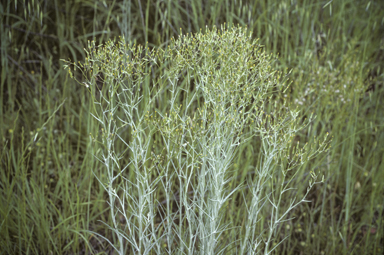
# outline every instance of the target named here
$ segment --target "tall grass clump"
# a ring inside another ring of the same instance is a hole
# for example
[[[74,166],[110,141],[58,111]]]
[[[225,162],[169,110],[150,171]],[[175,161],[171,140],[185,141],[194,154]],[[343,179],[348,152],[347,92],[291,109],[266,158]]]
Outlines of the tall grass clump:
[[[85,63],[66,62],[70,75],[89,90],[93,104],[92,114],[100,130],[99,134],[90,134],[95,156],[104,166],[105,175],[96,176],[106,191],[113,224],[107,227],[112,231],[114,239],[107,242],[120,254],[270,254],[276,246],[286,238],[276,235],[277,230],[286,219],[289,212],[303,202],[312,186],[317,182],[319,173],[307,171],[309,177],[305,193],[294,192],[296,188],[290,185],[300,166],[327,148],[327,138],[315,139],[313,144],[302,144],[295,142],[295,136],[299,130],[306,128],[313,118],[304,119],[282,99],[287,86],[287,75],[274,70],[274,57],[263,50],[257,40],[253,40],[245,28],[221,26],[221,29],[208,29],[199,33],[182,35],[176,40],[172,40],[166,49],[151,49],[126,42],[124,38],[98,46],[93,42],[89,42]],[[233,164],[234,157],[243,150],[251,150],[257,162],[252,173]],[[81,79],[76,72],[82,72]]]

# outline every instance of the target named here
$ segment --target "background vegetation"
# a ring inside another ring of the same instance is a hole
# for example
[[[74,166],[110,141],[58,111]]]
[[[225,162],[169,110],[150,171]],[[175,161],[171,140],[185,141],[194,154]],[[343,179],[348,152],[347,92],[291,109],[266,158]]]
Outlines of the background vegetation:
[[[104,172],[103,166],[94,158],[89,134],[99,134],[99,129],[90,113],[91,101],[85,87],[71,80],[60,59],[84,61],[87,41],[95,40],[98,45],[123,34],[127,40],[152,47],[167,47],[172,37],[177,37],[180,33],[195,32],[226,23],[247,26],[268,52],[279,55],[275,69],[290,70],[291,87],[285,96],[292,109],[299,108],[303,116],[313,113],[318,117],[294,139],[301,144],[311,143],[328,132],[332,137],[330,150],[302,166],[295,185],[298,193],[305,193],[308,168],[325,174],[324,184],[315,186],[307,199],[311,201],[295,209],[288,217],[296,217],[282,225],[276,236],[290,236],[275,250],[275,254],[382,254],[384,247],[383,221],[384,205],[384,162],[384,93],[382,68],[384,59],[384,7],[382,1],[216,1],[212,0],[200,1],[48,1],[31,1],[4,1],[0,4],[1,22],[1,67],[0,128],[1,136],[0,169],[0,253],[5,254],[69,254],[110,253],[111,249],[108,243],[85,230],[90,230],[113,239],[111,233],[99,220],[112,224],[105,191],[92,172],[101,177]],[[235,158],[233,168],[241,175],[240,181],[253,172],[257,162],[257,149],[254,144],[247,144]]]

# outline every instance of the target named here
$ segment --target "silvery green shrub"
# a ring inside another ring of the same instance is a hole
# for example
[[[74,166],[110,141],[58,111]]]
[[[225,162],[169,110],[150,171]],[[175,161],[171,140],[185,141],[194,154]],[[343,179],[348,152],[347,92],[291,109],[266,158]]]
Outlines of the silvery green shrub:
[[[119,254],[269,254],[276,246],[276,231],[279,225],[286,220],[288,213],[304,200],[311,187],[316,183],[317,175],[311,171],[307,192],[299,198],[285,197],[294,187],[288,187],[297,167],[326,149],[326,139],[312,146],[293,144],[294,135],[309,123],[312,117],[302,124],[298,111],[292,109],[280,98],[288,87],[284,82],[286,76],[273,69],[274,57],[263,50],[244,28],[223,26],[191,35],[181,35],[164,49],[150,49],[146,47],[133,45],[122,38],[117,42],[110,41],[104,45],[96,46],[94,42],[89,42],[85,63],[67,63],[70,75],[76,79],[71,68],[82,73],[82,83],[90,92],[94,107],[91,111],[100,129],[100,134],[91,134],[91,140],[99,150],[94,155],[104,165],[105,177],[95,175],[108,193],[112,226],[106,226],[113,231],[115,240],[108,240]],[[248,179],[248,186],[241,184],[234,187],[236,176],[247,169],[236,169],[232,164],[241,146],[245,143],[258,146],[253,177]],[[244,217],[238,218],[228,217],[228,203],[235,196],[244,198],[237,204]]]

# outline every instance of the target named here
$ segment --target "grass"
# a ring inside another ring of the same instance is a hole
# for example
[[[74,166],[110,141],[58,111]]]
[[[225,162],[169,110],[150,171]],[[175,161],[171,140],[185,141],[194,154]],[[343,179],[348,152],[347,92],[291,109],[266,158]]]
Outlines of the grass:
[[[101,221],[115,227],[128,222],[126,218],[114,217],[106,201],[112,198],[103,186],[108,177],[107,168],[94,158],[100,153],[98,145],[91,142],[93,137],[102,139],[101,124],[94,120],[94,101],[85,87],[71,80],[60,59],[85,62],[87,40],[101,44],[122,35],[130,42],[143,45],[147,42],[150,49],[167,48],[180,33],[205,31],[224,23],[246,25],[267,53],[278,54],[277,61],[271,64],[273,70],[289,74],[290,85],[285,94],[274,94],[263,106],[266,113],[273,113],[284,97],[290,110],[299,109],[301,118],[316,116],[306,127],[298,132],[293,141],[295,145],[316,144],[316,139],[329,133],[332,138],[330,149],[295,169],[297,173],[289,185],[296,188],[290,196],[302,196],[306,191],[310,171],[325,174],[324,183],[314,186],[306,198],[312,202],[301,204],[286,215],[289,220],[277,226],[273,233],[272,247],[288,236],[272,253],[281,254],[381,254],[383,250],[383,183],[383,135],[383,76],[381,68],[383,61],[383,9],[380,1],[297,2],[283,1],[276,3],[269,1],[194,1],[190,4],[173,1],[164,2],[156,1],[32,1],[8,1],[1,4],[1,102],[0,106],[1,154],[0,250],[2,254],[49,254],[108,253],[114,248],[100,234],[117,246],[119,237]],[[261,149],[262,140],[254,138],[238,146],[228,170],[235,174],[224,190],[228,191],[255,177],[264,156]],[[179,207],[183,197],[172,187],[182,185],[180,180],[170,166],[168,174],[174,174],[168,183],[157,180],[168,193],[160,191],[154,198],[172,212]],[[251,195],[251,189],[244,186],[232,200],[228,200],[222,222],[238,222],[242,217],[243,200]],[[224,228],[222,236],[227,244],[240,238],[233,229]],[[268,213],[261,211],[258,231],[268,225]],[[164,166],[167,161],[165,151],[159,149],[155,153],[160,156],[158,165]],[[162,103],[154,107],[161,113],[166,113],[172,104]],[[173,98],[168,87],[160,94],[166,103]],[[117,153],[126,151],[126,144],[116,142],[114,149]],[[120,166],[128,165],[132,153],[119,161]],[[168,240],[167,247],[183,248],[179,243]],[[72,73],[80,82],[85,81],[78,69]],[[153,143],[161,142],[162,134],[152,134]],[[187,190],[183,195],[200,194],[197,190]],[[182,78],[180,86],[188,86],[190,80]],[[167,218],[169,222],[180,225],[180,219]],[[224,254],[241,254],[233,248]],[[132,180],[134,170],[124,178]],[[94,99],[100,99],[102,95],[95,92]],[[174,194],[181,198],[173,200],[169,196]],[[181,210],[181,217],[189,216]],[[147,144],[156,148],[165,146]],[[276,173],[276,182],[282,181]],[[119,178],[119,185],[126,184]],[[123,198],[121,190],[117,197]],[[281,209],[287,209],[283,202]],[[186,151],[182,156],[188,158]]]

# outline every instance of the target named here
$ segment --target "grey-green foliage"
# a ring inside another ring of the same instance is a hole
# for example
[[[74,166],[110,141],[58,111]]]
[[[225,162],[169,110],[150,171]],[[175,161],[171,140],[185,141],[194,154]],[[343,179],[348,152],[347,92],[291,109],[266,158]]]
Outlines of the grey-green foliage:
[[[273,56],[263,51],[257,40],[252,40],[246,29],[239,27],[224,27],[190,35],[182,35],[176,40],[172,40],[168,48],[151,50],[146,47],[130,45],[123,39],[116,43],[112,41],[103,46],[96,46],[94,42],[89,43],[85,64],[67,63],[67,67],[73,66],[81,71],[85,80],[79,82],[89,88],[94,102],[93,114],[100,127],[101,137],[92,134],[93,141],[100,145],[99,153],[94,156],[105,165],[107,176],[106,180],[99,178],[108,193],[114,232],[117,239],[110,242],[120,254],[186,254],[224,254],[233,249],[242,254],[270,253],[274,247],[272,243],[276,229],[285,219],[286,214],[304,200],[307,194],[297,199],[287,195],[290,181],[295,175],[295,168],[326,148],[326,139],[311,146],[292,146],[292,140],[296,132],[305,127],[309,120],[304,123],[299,122],[299,113],[291,109],[280,99],[286,88],[284,76],[273,69]],[[261,148],[258,157],[257,173],[249,181],[248,192],[238,209],[244,211],[243,218],[234,221],[225,216],[229,199],[242,192],[240,186],[228,188],[237,182],[231,177],[240,170],[232,168],[232,161],[239,147],[251,139],[259,140]],[[309,188],[314,185],[318,175],[312,172]],[[228,235],[226,231],[237,231],[235,240]],[[290,197],[288,205],[283,211],[284,199]]]

